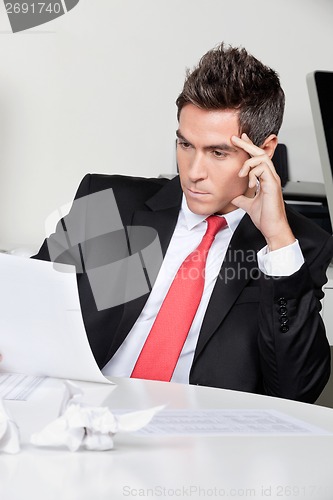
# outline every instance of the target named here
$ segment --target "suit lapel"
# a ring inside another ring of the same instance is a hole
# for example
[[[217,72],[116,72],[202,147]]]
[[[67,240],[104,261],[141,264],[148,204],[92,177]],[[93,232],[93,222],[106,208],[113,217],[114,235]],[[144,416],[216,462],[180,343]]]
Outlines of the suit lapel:
[[[154,229],[158,235],[163,258],[166,252],[176,225],[182,200],[182,192],[179,180],[177,176],[161,188],[161,190],[145,203],[145,206],[133,213],[132,222],[131,226],[127,229],[130,235],[132,229],[145,227]],[[109,354],[108,358],[110,358],[122,343],[133,326],[144,306],[149,296],[149,292],[137,298],[125,303],[122,319],[117,329]],[[157,267],[161,265],[163,259],[159,259]],[[156,269],[155,278],[159,269]],[[150,283],[153,287],[154,280]]]
[[[194,357],[194,363],[211,337],[219,326],[223,321],[239,295],[251,278],[255,277],[258,269],[256,255],[257,253],[266,243],[262,235],[255,227],[246,213],[234,234],[230,242],[229,247],[207,308],[200,333]]]
[[[182,191],[180,185],[179,177],[177,176],[169,182],[156,194],[146,202],[143,210],[137,210],[133,215],[132,222],[132,226],[145,226],[153,229],[157,232],[163,255],[164,257],[169,244],[177,222],[182,199]]]

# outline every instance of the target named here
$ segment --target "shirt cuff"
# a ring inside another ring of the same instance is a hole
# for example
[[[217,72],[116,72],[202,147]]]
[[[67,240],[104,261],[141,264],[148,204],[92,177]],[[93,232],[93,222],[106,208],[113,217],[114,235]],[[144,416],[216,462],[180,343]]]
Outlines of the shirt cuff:
[[[289,276],[297,272],[304,263],[304,258],[297,239],[294,243],[273,251],[269,251],[268,246],[266,246],[257,253],[259,269],[265,274],[271,276]]]

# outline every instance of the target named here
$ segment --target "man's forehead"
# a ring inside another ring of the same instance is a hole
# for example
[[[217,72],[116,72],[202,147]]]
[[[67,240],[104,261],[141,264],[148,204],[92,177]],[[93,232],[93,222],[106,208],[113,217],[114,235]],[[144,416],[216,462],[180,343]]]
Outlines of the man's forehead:
[[[178,138],[183,139],[190,143],[194,143],[199,144],[204,147],[217,147],[233,151],[237,150],[231,142],[231,137],[235,135],[239,136],[240,132],[238,118],[238,112],[234,110],[214,110],[212,111],[200,109],[192,105],[184,108],[180,114],[179,127],[176,133]]]

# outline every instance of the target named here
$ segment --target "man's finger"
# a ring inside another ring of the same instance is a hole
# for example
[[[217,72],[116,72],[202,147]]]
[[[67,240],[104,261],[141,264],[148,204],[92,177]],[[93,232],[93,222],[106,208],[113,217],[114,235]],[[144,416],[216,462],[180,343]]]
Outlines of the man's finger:
[[[246,134],[243,133],[241,137],[241,138],[234,135],[231,138],[232,143],[236,146],[239,147],[245,151],[252,156],[256,156],[265,154],[265,152],[260,148],[253,144]],[[243,139],[246,138],[247,140]]]
[[[262,173],[266,170],[271,173],[272,173],[274,177],[276,173],[274,166],[271,161],[268,160],[267,157],[256,156],[246,161],[242,167],[239,172],[239,177],[244,177],[250,174],[253,170],[258,168],[259,167],[261,169]]]

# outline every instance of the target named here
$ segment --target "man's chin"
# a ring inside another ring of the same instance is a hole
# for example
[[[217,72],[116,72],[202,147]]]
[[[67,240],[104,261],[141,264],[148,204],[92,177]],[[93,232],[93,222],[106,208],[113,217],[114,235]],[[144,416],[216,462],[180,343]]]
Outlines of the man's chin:
[[[238,208],[230,202],[224,205],[222,203],[221,205],[205,202],[207,203],[197,201],[192,199],[193,198],[186,197],[187,205],[190,211],[198,215],[203,215],[208,216],[214,214],[225,214],[232,211]]]
[[[214,210],[210,205],[196,202],[192,202],[194,201],[187,198],[186,197],[187,205],[190,211],[197,215],[206,215],[206,216],[210,215],[215,212],[210,210]]]

